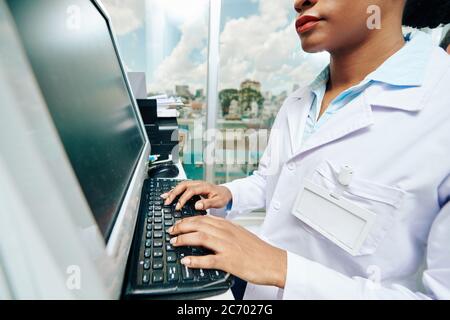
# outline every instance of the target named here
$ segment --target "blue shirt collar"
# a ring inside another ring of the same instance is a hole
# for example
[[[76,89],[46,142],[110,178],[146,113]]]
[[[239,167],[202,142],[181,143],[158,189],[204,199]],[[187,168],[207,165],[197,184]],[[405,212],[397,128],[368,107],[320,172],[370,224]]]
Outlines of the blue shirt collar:
[[[423,83],[427,66],[433,47],[432,40],[430,36],[422,32],[418,32],[414,34],[409,33],[405,38],[406,42],[405,46],[387,60],[376,70],[367,76],[367,79],[396,86],[421,86]]]
[[[362,83],[366,83],[370,81],[380,82],[396,86],[421,86],[424,79],[427,65],[432,51],[433,45],[431,37],[423,32],[417,31],[417,32],[406,34],[405,39],[406,43],[403,48],[397,52],[388,59],[376,70],[367,76]],[[329,66],[327,66],[317,77],[309,87],[313,92],[317,92],[322,87],[326,84],[329,78]]]

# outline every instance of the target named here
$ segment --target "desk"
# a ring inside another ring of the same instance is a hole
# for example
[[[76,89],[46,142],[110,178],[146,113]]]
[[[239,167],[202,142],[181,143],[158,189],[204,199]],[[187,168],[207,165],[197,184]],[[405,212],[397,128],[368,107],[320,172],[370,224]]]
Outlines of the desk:
[[[230,289],[228,291],[222,294],[215,296],[209,297],[201,300],[234,300],[234,297]],[[182,162],[179,162],[176,164],[178,168],[180,173],[176,179],[182,180],[186,180],[187,178],[185,171],[181,163]]]

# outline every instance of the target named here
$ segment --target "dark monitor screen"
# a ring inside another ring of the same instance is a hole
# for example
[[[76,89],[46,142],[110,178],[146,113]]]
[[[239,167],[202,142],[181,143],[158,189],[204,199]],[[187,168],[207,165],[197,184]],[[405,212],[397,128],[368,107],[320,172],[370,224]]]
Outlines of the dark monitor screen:
[[[145,140],[124,76],[107,21],[95,3],[88,0],[11,0],[7,1],[27,55],[66,152],[99,227],[105,238],[109,236],[145,144]]]

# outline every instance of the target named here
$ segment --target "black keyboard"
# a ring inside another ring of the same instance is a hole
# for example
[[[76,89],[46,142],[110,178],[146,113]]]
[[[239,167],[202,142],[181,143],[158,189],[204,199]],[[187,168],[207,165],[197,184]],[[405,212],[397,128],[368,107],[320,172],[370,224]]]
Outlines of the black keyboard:
[[[218,270],[190,269],[180,263],[181,259],[186,256],[194,256],[211,254],[211,252],[203,248],[195,247],[182,247],[174,248],[170,243],[171,237],[167,231],[170,227],[183,218],[206,214],[206,211],[198,211],[194,209],[195,202],[201,199],[195,196],[179,211],[175,211],[176,199],[172,205],[166,206],[160,195],[169,191],[182,181],[167,179],[147,179],[144,184],[137,227],[134,237],[132,249],[128,263],[127,274],[125,285],[124,297],[129,299],[150,297],[155,298],[161,297],[166,298],[170,295],[177,295],[173,298],[200,298],[226,291],[232,286],[232,277],[228,274]]]

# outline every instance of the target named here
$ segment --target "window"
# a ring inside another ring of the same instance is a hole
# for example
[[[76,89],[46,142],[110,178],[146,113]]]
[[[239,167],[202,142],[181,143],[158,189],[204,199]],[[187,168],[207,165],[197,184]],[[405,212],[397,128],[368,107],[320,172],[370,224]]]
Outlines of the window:
[[[148,96],[163,95],[181,97],[185,107],[178,107],[182,160],[188,177],[192,179],[203,179],[203,134],[205,125],[208,39],[209,5],[209,0],[102,0],[111,16],[116,31],[121,53],[128,71],[146,71]]]
[[[220,131],[216,147],[217,151],[215,171],[216,183],[221,183],[248,176],[256,169],[266,146],[270,131],[278,111],[289,94],[312,81],[328,62],[328,53],[311,55],[302,51],[299,38],[294,27],[295,13],[292,0],[222,0],[222,7],[220,46],[219,105],[217,127]]]

